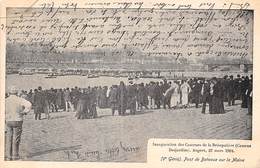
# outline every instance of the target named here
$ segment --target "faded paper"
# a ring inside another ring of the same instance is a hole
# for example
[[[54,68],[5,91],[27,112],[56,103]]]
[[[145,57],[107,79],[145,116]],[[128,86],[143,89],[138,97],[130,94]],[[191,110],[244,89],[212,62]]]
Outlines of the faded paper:
[[[188,72],[184,75],[196,77],[202,76],[209,78],[213,76],[222,77],[225,73],[204,73],[203,71],[211,70],[222,64],[222,70],[228,65],[242,60],[251,70],[254,63],[254,86],[257,86],[258,78],[256,74],[257,70],[258,37],[257,20],[259,14],[257,1],[243,2],[209,2],[203,3],[198,1],[194,4],[188,2],[170,2],[164,3],[150,1],[129,3],[111,2],[102,3],[96,2],[68,2],[36,1],[25,4],[21,2],[6,3],[1,9],[1,25],[6,32],[1,31],[1,47],[1,95],[4,100],[4,94],[8,87],[16,82],[17,78],[6,78],[5,73],[15,67],[25,68],[36,62],[38,66],[45,66],[47,61],[54,68],[66,69],[67,63],[72,70],[80,67],[84,69],[92,68],[103,69],[110,68],[118,70],[133,69],[152,71],[164,69],[166,75],[172,76],[168,71],[173,66],[177,67],[176,75],[181,76],[183,71],[191,70],[200,63],[209,64],[206,68],[198,72]],[[180,125],[180,131],[182,126],[189,130],[194,127],[194,132],[176,133],[171,132],[171,120],[165,119],[165,127],[155,122],[155,127],[151,124],[139,119],[139,127],[148,129],[130,133],[122,139],[117,134],[114,138],[115,144],[105,140],[105,136],[113,136],[113,133],[104,133],[101,138],[91,142],[93,145],[86,146],[79,150],[81,146],[77,139],[70,144],[69,148],[61,148],[62,154],[60,153],[41,158],[41,154],[45,150],[39,150],[38,159],[36,150],[24,160],[40,160],[36,162],[29,162],[33,164],[54,165],[53,161],[62,161],[54,164],[58,166],[64,166],[63,161],[70,161],[77,166],[104,166],[103,164],[89,162],[107,162],[106,166],[138,166],[143,167],[166,166],[158,160],[161,154],[159,149],[149,150],[154,148],[147,143],[149,138],[158,138],[160,143],[172,141],[168,139],[180,139],[172,142],[186,142],[182,139],[207,139],[220,143],[224,140],[232,140],[229,144],[237,144],[241,140],[245,140],[247,144],[252,144],[251,148],[244,150],[240,156],[246,160],[241,163],[227,165],[231,167],[259,167],[257,155],[259,132],[257,108],[257,87],[254,87],[253,115],[251,119],[246,116],[235,116],[246,120],[240,124],[246,124],[241,129],[248,132],[242,135],[230,132],[230,135],[204,134],[203,129],[198,130],[199,126],[203,121],[198,120],[188,125]],[[50,82],[46,79],[41,80],[37,78],[28,83],[26,78],[19,82],[20,89],[36,88],[40,85],[47,89],[54,87],[84,87],[85,83],[80,80],[74,80],[69,82],[65,80]],[[101,81],[97,80],[87,83],[88,86],[96,86],[100,81],[100,85],[109,86],[118,81],[108,80]],[[189,163],[166,163],[171,167],[188,167]],[[54,143],[63,142],[67,145],[71,142],[65,138],[58,135]],[[114,130],[117,131],[131,129],[129,125],[123,124]],[[200,164],[191,162],[198,167],[207,165],[212,166],[211,162]],[[18,165],[27,167],[28,162],[19,161]],[[11,162],[4,161],[4,166],[16,166]],[[40,137],[49,137],[41,128]],[[93,135],[81,137],[90,142]],[[4,136],[2,136],[1,147],[4,146]],[[225,163],[214,162],[224,167]],[[4,101],[0,106],[4,112]],[[231,123],[236,127],[241,123]],[[199,140],[191,140],[194,142],[203,143]],[[4,129],[4,118],[1,125]],[[132,140],[136,137],[142,137],[137,140]],[[50,149],[56,149],[54,144]],[[139,136],[144,132],[146,136]],[[128,162],[134,163],[124,163],[124,159]],[[31,157],[36,153],[36,158]],[[57,61],[59,57],[64,57]],[[228,117],[223,117],[223,121]],[[20,53],[23,57],[18,56]]]

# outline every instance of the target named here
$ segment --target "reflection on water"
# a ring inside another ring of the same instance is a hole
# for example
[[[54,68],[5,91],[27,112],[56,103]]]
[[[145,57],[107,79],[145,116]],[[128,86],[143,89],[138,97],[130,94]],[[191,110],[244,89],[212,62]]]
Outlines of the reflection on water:
[[[128,81],[128,78],[124,77],[107,77],[89,78],[86,76],[59,76],[56,78],[45,78],[46,75],[39,74],[33,75],[23,75],[14,74],[10,75],[6,75],[6,89],[13,85],[20,89],[27,90],[37,88],[37,87],[42,85],[43,89],[56,88],[64,88],[69,87],[69,88],[77,86],[78,87],[85,88],[89,86],[110,86],[114,84],[119,84],[120,81],[124,81],[127,85]],[[135,83],[147,83],[151,81],[161,81],[161,79],[145,78],[143,79],[134,79]]]

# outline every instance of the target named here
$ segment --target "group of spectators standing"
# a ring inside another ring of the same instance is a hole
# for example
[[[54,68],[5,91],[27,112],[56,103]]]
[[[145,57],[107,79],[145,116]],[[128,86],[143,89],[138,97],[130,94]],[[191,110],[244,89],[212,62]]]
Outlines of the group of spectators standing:
[[[7,153],[6,160],[14,160],[19,159],[19,146],[22,132],[23,116],[30,112],[33,107],[36,120],[41,120],[41,114],[45,113],[47,119],[50,118],[49,112],[68,111],[76,111],[76,119],[82,119],[97,118],[97,106],[100,108],[111,108],[113,116],[117,110],[119,115],[125,115],[128,108],[131,114],[135,114],[139,110],[145,109],[176,108],[187,108],[193,103],[197,109],[202,103],[202,113],[206,113],[206,104],[210,105],[207,113],[214,114],[220,114],[225,113],[224,106],[224,102],[227,102],[229,106],[235,105],[235,100],[242,100],[241,108],[248,108],[248,114],[252,116],[252,100],[253,94],[252,90],[253,80],[253,76],[242,76],[238,75],[235,79],[232,75],[221,78],[201,79],[194,78],[187,80],[180,80],[170,81],[164,80],[160,82],[152,82],[145,84],[144,83],[136,84],[131,80],[127,86],[122,80],[118,85],[113,85],[110,87],[98,87],[78,88],[54,89],[44,90],[40,87],[32,91],[31,89],[29,92],[23,91],[19,94],[17,89],[13,88],[6,96],[6,118],[5,116],[7,135]]]
[[[130,114],[135,114],[136,110],[141,110],[143,107],[147,109],[154,109],[167,108],[171,109],[182,108],[186,108],[194,104],[197,109],[201,103],[202,105],[202,113],[206,113],[206,105],[209,104],[209,109],[207,113],[214,114],[218,114],[225,113],[224,106],[224,102],[227,102],[229,106],[235,105],[235,100],[242,100],[241,108],[248,108],[248,114],[252,114],[252,74],[250,77],[237,75],[235,79],[232,75],[221,78],[217,78],[205,79],[201,78],[199,79],[195,78],[187,80],[181,80],[169,81],[165,80],[160,82],[151,82],[147,84],[142,83],[140,84],[133,84],[131,81],[127,87],[122,81],[118,86],[114,85],[108,90],[107,95],[113,115],[117,109],[119,115],[124,115],[127,108],[130,108]]]
[[[118,115],[126,115],[126,111],[129,109],[130,114],[136,114],[136,112],[143,109],[155,109],[166,108],[173,109],[190,107],[193,103],[197,109],[201,103],[202,107],[202,113],[206,113],[206,105],[209,104],[209,109],[208,113],[212,114],[221,113],[225,113],[224,108],[224,102],[228,102],[228,105],[235,105],[235,100],[242,100],[241,107],[244,108],[248,108],[248,113],[252,114],[252,74],[250,77],[237,75],[236,79],[232,76],[225,76],[222,78],[213,78],[209,79],[201,78],[193,78],[185,80],[179,80],[167,81],[166,79],[159,82],[155,82],[135,84],[133,81],[129,81],[127,85],[122,81],[117,85],[113,85],[110,87],[105,86],[81,88],[75,87],[76,88],[54,89],[43,90],[40,86],[33,91],[31,89],[27,94],[26,90],[21,92],[20,96],[31,102],[33,106],[35,115],[35,120],[40,120],[43,112],[48,120],[50,117],[49,112],[68,111],[76,111],[76,119],[82,119],[97,118],[97,107],[102,108],[111,108],[113,116],[117,110]]]

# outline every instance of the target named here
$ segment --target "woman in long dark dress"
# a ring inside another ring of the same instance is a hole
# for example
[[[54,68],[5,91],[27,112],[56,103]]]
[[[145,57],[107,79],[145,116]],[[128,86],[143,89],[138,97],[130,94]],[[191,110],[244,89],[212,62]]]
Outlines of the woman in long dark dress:
[[[118,111],[119,115],[125,115],[126,110],[127,106],[127,92],[126,87],[123,81],[120,81],[120,83],[118,89],[118,100],[119,98]]]
[[[213,114],[221,114],[225,113],[223,99],[224,92],[223,94],[223,88],[220,81],[216,81],[218,80],[215,78],[213,78],[212,81],[214,85],[212,89],[213,89],[211,104],[211,106],[210,113]]]
[[[253,98],[252,87],[253,87],[252,84],[253,86],[252,80],[253,79],[249,80],[249,86],[246,92],[247,98],[248,112],[249,115],[252,115],[252,96]]]
[[[78,119],[84,119],[88,118],[88,105],[89,99],[88,95],[86,91],[82,92],[84,93],[80,93],[79,100],[77,104],[77,109],[75,117]]]
[[[249,79],[247,75],[245,78],[242,78],[241,89],[242,101],[241,108],[248,108],[248,105],[246,92],[249,86]]]

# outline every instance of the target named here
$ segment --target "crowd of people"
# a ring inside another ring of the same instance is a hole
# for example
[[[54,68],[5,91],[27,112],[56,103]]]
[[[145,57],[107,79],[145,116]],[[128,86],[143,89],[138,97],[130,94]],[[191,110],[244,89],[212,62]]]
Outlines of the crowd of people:
[[[41,114],[45,113],[47,119],[51,119],[49,112],[70,111],[76,112],[75,118],[80,119],[88,119],[97,117],[97,107],[102,108],[111,108],[113,116],[117,110],[118,115],[126,115],[127,109],[133,115],[144,108],[147,109],[154,109],[167,108],[171,109],[182,108],[186,108],[194,104],[197,109],[202,103],[202,113],[206,113],[206,108],[208,103],[209,108],[207,113],[214,114],[220,114],[225,113],[224,106],[224,101],[230,106],[235,105],[235,100],[241,100],[241,108],[248,108],[248,114],[252,116],[252,99],[253,95],[252,88],[252,74],[250,77],[237,75],[236,79],[232,75],[221,78],[204,79],[202,78],[196,78],[185,80],[180,80],[155,82],[135,84],[132,80],[127,85],[122,81],[117,85],[113,85],[110,87],[97,87],[79,88],[53,89],[43,90],[41,86],[34,90],[26,91],[22,91],[18,95],[18,91],[14,86],[10,92],[6,94],[6,118],[5,116],[7,134],[6,138],[7,146],[6,160],[15,160],[19,159],[19,146],[21,138],[23,121],[23,116],[30,112],[33,107],[36,120],[41,120]]]
[[[155,109],[166,108],[173,109],[190,107],[193,103],[197,109],[201,103],[202,107],[202,113],[206,113],[206,105],[209,105],[208,113],[212,114],[225,113],[224,106],[224,102],[228,102],[230,106],[235,105],[235,100],[242,100],[241,107],[244,108],[248,108],[248,113],[252,115],[252,74],[250,77],[237,75],[236,79],[232,76],[225,76],[222,78],[213,78],[209,79],[201,78],[194,78],[183,80],[174,80],[168,81],[165,79],[159,82],[155,82],[135,84],[133,81],[129,81],[127,85],[122,81],[117,85],[113,85],[110,87],[105,86],[81,88],[75,87],[76,88],[54,89],[53,88],[44,90],[40,87],[34,90],[26,91],[21,91],[20,96],[21,97],[31,102],[33,106],[35,115],[35,120],[41,120],[41,113],[45,113],[47,119],[51,118],[49,112],[68,111],[76,111],[76,118],[79,119],[97,118],[97,107],[102,108],[111,108],[112,114],[113,116],[117,110],[118,115],[126,115],[126,111],[129,109],[130,114],[134,114],[144,108],[147,109]]]

